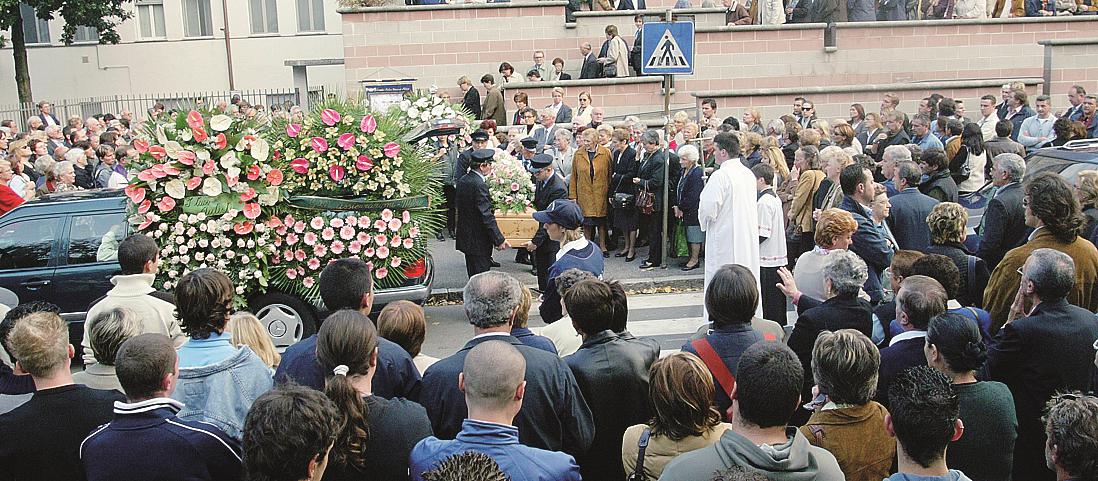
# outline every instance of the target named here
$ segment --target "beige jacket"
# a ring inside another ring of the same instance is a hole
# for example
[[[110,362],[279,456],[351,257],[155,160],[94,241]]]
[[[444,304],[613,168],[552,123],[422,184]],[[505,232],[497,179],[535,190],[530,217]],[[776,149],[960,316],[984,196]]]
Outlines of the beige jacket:
[[[90,329],[95,316],[117,307],[129,308],[142,322],[142,333],[157,333],[164,334],[171,338],[177,348],[187,339],[181,331],[179,323],[175,315],[175,306],[168,302],[149,295],[156,290],[152,286],[155,276],[152,274],[115,275],[110,281],[115,285],[104,298],[91,307],[87,313],[82,344],[85,364],[94,364],[96,360],[90,344]]]
[[[667,464],[678,455],[709,446],[718,442],[725,431],[732,428],[732,424],[720,423],[709,432],[702,436],[689,437],[678,441],[674,441],[664,436],[651,436],[645,452],[644,470],[648,480],[655,480],[659,478]],[[622,461],[626,475],[630,474],[635,470],[638,452],[638,442],[640,437],[647,425],[639,424],[629,428],[624,432],[622,447]]]

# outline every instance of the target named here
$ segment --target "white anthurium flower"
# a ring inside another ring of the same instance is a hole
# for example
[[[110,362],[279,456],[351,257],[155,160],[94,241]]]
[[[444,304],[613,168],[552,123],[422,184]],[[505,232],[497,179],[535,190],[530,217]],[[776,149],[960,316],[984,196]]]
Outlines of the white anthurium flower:
[[[227,168],[226,175],[229,177],[239,177],[241,170],[237,167],[235,165]],[[243,183],[239,183],[236,185],[243,185]]]
[[[219,162],[222,168],[228,169],[235,166],[239,164],[239,160],[237,159],[234,151],[229,151],[220,158]]]
[[[184,149],[182,145],[178,142],[173,140],[168,142],[164,143],[164,147],[168,157],[172,159],[177,159],[179,155]]]
[[[179,179],[175,179],[166,183],[164,187],[166,193],[171,197],[175,199],[183,199],[185,196],[186,188],[184,182]]]
[[[221,194],[223,190],[221,181],[216,178],[210,177],[204,179],[202,186],[202,194],[208,196],[215,197]]]
[[[178,137],[181,141],[188,142],[192,141],[193,137],[192,133],[189,129],[185,129],[180,131]]]
[[[163,125],[158,125],[155,132],[155,135],[158,143],[162,145],[167,143],[168,141]]]
[[[401,101],[399,105],[401,110],[406,110],[411,106],[411,102],[410,101],[405,99]]]
[[[195,152],[197,159],[203,162],[210,160],[211,156],[210,152],[203,148],[196,148]]]
[[[219,132],[223,132],[229,129],[232,123],[232,119],[226,115],[221,114],[213,116],[210,120],[210,125],[212,130]]]
[[[265,206],[273,206],[278,202],[279,198],[279,189],[273,186],[269,186],[264,194],[259,194],[258,199],[260,205]]]
[[[261,138],[252,142],[251,154],[258,162],[264,162],[268,159],[270,151],[270,144],[265,140]]]
[[[407,115],[413,119],[418,117],[420,113],[419,109],[418,109],[414,107],[411,107],[407,109]]]

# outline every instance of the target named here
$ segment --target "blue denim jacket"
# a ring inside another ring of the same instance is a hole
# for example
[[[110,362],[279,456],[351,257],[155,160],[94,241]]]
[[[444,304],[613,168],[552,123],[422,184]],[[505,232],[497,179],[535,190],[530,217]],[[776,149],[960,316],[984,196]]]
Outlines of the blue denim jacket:
[[[421,440],[410,453],[410,473],[413,481],[422,481],[424,472],[431,470],[437,464],[450,456],[470,451],[480,452],[492,458],[512,481],[577,481],[581,480],[579,469],[573,457],[565,453],[539,449],[519,444],[517,428],[484,421],[465,419],[455,440],[441,440],[432,436]]]
[[[246,414],[255,400],[274,386],[270,370],[250,348],[243,346],[233,356],[215,364],[180,369],[177,386],[171,397],[186,405],[177,415],[180,419],[191,421],[203,421],[214,425],[236,440],[241,439]]]

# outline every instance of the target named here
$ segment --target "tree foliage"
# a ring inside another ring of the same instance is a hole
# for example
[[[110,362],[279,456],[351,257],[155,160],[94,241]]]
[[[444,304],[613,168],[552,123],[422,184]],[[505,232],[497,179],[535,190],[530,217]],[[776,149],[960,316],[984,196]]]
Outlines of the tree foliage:
[[[19,4],[26,4],[34,9],[37,17],[44,20],[61,19],[65,22],[60,40],[67,45],[71,44],[74,39],[77,27],[92,27],[98,31],[100,44],[117,44],[121,38],[115,29],[119,24],[132,16],[132,12],[122,7],[131,0],[0,0],[0,25],[10,28],[15,66],[15,75],[21,103],[32,103],[29,70],[27,62],[25,39],[23,33],[23,19]]]

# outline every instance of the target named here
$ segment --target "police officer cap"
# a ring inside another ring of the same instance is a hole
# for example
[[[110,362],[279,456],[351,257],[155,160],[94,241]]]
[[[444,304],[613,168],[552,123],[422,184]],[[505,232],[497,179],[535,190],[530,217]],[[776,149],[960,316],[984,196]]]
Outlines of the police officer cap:
[[[473,141],[489,141],[489,134],[484,130],[477,130],[470,135]]]
[[[546,154],[536,154],[529,162],[528,172],[535,173],[551,165],[553,161],[553,156]]]
[[[496,151],[493,149],[478,149],[473,151],[472,151],[470,155],[473,163],[479,164],[483,164],[490,163],[494,160],[494,156]]]
[[[527,150],[534,151],[537,147],[538,143],[537,139],[531,137],[528,137],[521,139],[520,144]]]
[[[579,228],[583,219],[582,213],[575,201],[563,199],[553,200],[546,210],[535,212],[532,217],[540,223],[552,223],[557,224],[566,229],[570,230]]]

